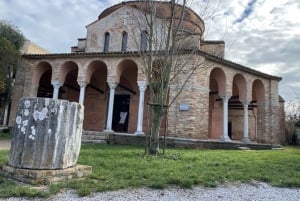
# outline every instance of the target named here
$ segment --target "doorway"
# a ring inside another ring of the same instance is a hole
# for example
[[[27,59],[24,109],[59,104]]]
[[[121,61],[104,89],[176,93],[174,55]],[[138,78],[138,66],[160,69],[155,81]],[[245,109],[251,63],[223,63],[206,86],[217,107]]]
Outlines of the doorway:
[[[116,132],[127,132],[128,130],[129,109],[130,99],[130,95],[115,95],[114,100],[113,118],[112,125],[112,129]]]
[[[232,138],[232,123],[230,120],[228,123],[228,136],[231,140]]]

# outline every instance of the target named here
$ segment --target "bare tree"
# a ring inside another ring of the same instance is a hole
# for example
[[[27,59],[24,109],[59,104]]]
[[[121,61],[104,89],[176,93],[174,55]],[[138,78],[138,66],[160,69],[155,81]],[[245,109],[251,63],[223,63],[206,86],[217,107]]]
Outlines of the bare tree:
[[[299,125],[300,119],[300,91],[296,91],[292,94],[294,94],[294,99],[289,101],[285,102],[286,123],[286,142],[290,144],[294,144],[296,135],[295,136],[296,131],[296,127],[300,126]]]
[[[203,67],[204,58],[197,54],[199,49],[201,36],[204,30],[204,25],[195,25],[186,19],[190,15],[194,15],[203,24],[202,20],[192,11],[187,6],[187,0],[180,0],[181,4],[176,0],[172,0],[168,2],[160,2],[149,0],[144,1],[140,1],[138,5],[141,12],[133,13],[132,16],[137,25],[138,29],[135,33],[134,39],[139,49],[139,55],[143,65],[143,71],[147,78],[148,82],[150,97],[148,104],[150,112],[148,116],[149,120],[149,130],[146,136],[147,142],[146,153],[157,154],[159,150],[160,139],[159,135],[162,122],[169,108],[174,102],[194,74]]]

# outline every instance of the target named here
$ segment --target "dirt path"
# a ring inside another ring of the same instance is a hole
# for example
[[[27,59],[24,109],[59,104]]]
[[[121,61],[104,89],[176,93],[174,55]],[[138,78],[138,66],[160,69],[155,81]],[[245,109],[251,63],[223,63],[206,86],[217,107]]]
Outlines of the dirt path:
[[[9,150],[11,145],[11,140],[0,140],[0,150]]]

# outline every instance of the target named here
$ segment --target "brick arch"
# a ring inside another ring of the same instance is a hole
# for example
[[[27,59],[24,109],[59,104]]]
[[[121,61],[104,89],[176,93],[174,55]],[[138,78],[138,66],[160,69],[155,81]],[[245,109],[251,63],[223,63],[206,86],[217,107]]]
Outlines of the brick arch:
[[[59,98],[67,100],[72,101],[78,102],[80,88],[77,81],[79,67],[78,69],[78,64],[73,61],[68,61],[63,64],[61,69],[60,74],[59,81],[64,85],[60,88],[59,97]]]
[[[256,79],[256,81],[255,79],[252,85],[252,101],[257,101],[255,102],[261,103],[265,102],[265,88],[263,83],[260,79]]]
[[[103,61],[99,60],[92,60],[88,65],[86,69],[86,76],[82,79],[87,83],[85,97],[85,104],[84,119],[83,126],[85,130],[102,131],[105,127],[106,116],[108,97],[107,76],[107,65]]]
[[[47,63],[49,62],[42,61],[44,62],[39,62],[36,66],[33,71],[32,80],[32,84],[34,85],[38,85],[41,77],[45,72],[50,71],[51,71],[52,74],[52,68],[51,64]]]
[[[32,79],[32,85],[35,87],[34,92],[37,97],[52,97],[53,93],[53,88],[51,84],[52,70],[52,65],[47,62],[41,62],[37,64],[37,65],[34,69]]]
[[[132,87],[137,84],[138,69],[137,65],[133,60],[129,59],[125,59],[118,64],[117,69],[116,77],[116,81],[120,83],[121,81],[125,79],[128,80],[131,86],[129,87]]]
[[[247,100],[247,83],[245,78],[241,73],[240,75],[239,73],[234,76],[232,84],[232,95],[234,96],[238,96],[240,101],[242,102]]]
[[[92,78],[93,74],[98,72],[99,75],[103,75],[99,73],[99,72],[102,72],[105,77],[105,81],[107,78],[106,79],[107,75],[107,66],[103,61],[99,60],[93,60],[95,61],[91,61],[88,65],[86,72],[86,77],[84,79],[85,82],[90,83]]]
[[[78,73],[78,64],[73,61],[68,61],[66,62],[62,65],[62,67],[60,73],[59,81],[62,83],[64,83],[67,75],[72,71],[77,70]],[[76,76],[78,76],[77,74]]]
[[[226,77],[224,72],[221,68],[215,67],[210,73],[210,77],[209,82],[210,92],[216,92],[220,95],[218,96],[226,95]]]

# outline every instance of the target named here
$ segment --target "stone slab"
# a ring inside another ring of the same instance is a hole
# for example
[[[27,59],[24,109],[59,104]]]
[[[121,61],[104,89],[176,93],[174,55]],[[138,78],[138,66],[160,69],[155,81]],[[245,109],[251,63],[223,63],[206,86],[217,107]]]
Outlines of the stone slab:
[[[36,185],[47,185],[53,183],[61,182],[66,181],[72,179],[86,177],[92,173],[92,167],[90,166],[77,164],[75,166],[64,169],[59,169],[55,170],[49,169],[50,170],[30,169],[26,169],[18,168],[7,165],[3,165],[1,169],[3,174],[8,177],[22,182],[31,184]]]
[[[19,168],[40,169],[62,169],[74,166],[76,164],[80,150],[84,109],[82,105],[75,102],[70,102],[66,100],[62,100],[45,98],[25,98],[20,99],[16,119],[13,129],[13,137],[8,165]]]

